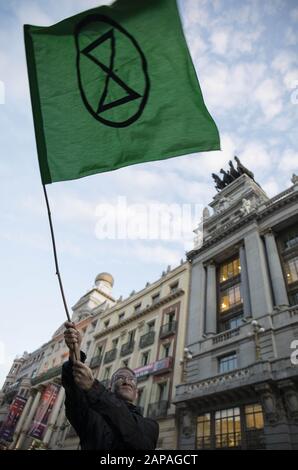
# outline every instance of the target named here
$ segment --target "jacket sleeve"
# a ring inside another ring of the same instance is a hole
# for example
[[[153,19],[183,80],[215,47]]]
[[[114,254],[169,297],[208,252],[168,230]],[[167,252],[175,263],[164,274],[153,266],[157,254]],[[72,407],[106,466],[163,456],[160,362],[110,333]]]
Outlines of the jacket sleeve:
[[[86,394],[88,402],[93,409],[105,417],[106,421],[110,423],[112,427],[118,431],[128,449],[139,450],[154,450],[157,443],[159,431],[159,426],[157,422],[153,420],[130,412],[128,407],[124,401],[118,398],[112,393],[106,390],[105,387],[96,380],[90,390]]]
[[[83,440],[85,435],[88,421],[89,410],[90,406],[86,398],[85,392],[78,387],[74,381],[72,370],[72,361],[70,360],[63,364],[62,369],[62,385],[65,390],[65,413],[67,418],[76,431],[81,440]],[[86,356],[82,351],[80,360],[84,363],[86,359]]]

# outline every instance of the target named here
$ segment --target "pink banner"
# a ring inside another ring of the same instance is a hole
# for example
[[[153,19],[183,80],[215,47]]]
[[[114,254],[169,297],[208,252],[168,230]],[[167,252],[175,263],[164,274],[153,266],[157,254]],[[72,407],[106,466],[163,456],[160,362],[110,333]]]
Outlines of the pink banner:
[[[2,426],[0,432],[0,439],[10,442],[14,441],[13,440],[13,435],[18,421],[22,413],[26,403],[27,399],[21,396],[16,396],[9,408],[9,412],[7,417]]]
[[[37,439],[42,439],[45,429],[46,429],[49,416],[52,410],[60,388],[60,386],[55,384],[49,383],[43,392],[30,430],[29,435]]]

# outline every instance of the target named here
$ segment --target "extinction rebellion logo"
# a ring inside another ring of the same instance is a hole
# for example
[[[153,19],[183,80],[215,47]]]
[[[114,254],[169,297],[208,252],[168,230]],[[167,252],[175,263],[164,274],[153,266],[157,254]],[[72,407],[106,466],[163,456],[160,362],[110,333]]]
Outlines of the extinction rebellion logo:
[[[77,51],[77,69],[79,89],[84,104],[88,111],[95,119],[108,126],[115,127],[126,127],[135,122],[141,115],[147,103],[150,85],[146,58],[137,41],[121,26],[110,18],[104,15],[87,15],[77,26],[75,32],[75,40]]]

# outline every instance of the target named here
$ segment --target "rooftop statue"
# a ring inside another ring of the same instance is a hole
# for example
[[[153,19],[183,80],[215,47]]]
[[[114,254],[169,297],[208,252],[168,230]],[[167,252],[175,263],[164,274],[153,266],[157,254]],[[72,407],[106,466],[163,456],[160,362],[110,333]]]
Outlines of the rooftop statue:
[[[212,173],[212,176],[216,184],[215,189],[216,187],[217,191],[219,191],[225,187],[225,183],[221,180],[219,176],[214,173]]]
[[[236,156],[234,156],[234,158],[237,163],[237,170],[240,174],[245,174],[250,177],[250,178],[254,180],[254,173],[249,170],[241,163],[239,158]]]

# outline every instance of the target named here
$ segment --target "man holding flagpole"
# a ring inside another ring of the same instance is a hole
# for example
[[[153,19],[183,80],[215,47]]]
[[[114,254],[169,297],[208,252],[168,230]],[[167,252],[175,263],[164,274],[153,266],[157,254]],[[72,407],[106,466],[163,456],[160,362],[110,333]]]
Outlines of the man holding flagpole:
[[[159,431],[158,423],[152,419],[143,417],[138,407],[133,404],[138,397],[137,380],[133,370],[126,367],[118,369],[112,376],[108,391],[99,381],[95,379],[90,368],[84,362],[87,356],[80,350],[81,340],[81,335],[72,322],[65,322],[66,329],[64,334],[65,340],[70,352],[69,361],[63,365],[62,374],[62,381],[66,394],[65,406],[67,418],[78,434],[82,450],[154,450],[157,443]],[[81,357],[79,362],[75,357]]]

